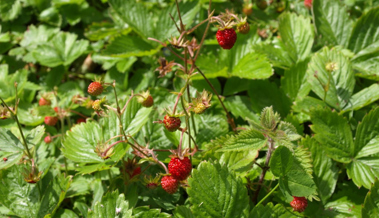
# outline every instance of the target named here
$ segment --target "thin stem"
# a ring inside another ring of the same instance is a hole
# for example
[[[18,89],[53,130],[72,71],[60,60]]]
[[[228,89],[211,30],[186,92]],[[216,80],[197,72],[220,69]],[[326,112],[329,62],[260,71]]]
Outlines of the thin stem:
[[[274,143],[272,139],[272,138],[269,137],[268,140],[268,149],[266,158],[265,165],[263,168],[261,175],[260,174],[258,185],[257,190],[256,190],[252,200],[254,203],[257,202],[258,196],[264,180],[265,175],[269,168],[269,163],[271,156],[271,155],[274,150]]]
[[[103,152],[101,156],[104,157],[106,157],[107,152],[113,147],[119,143],[124,142],[126,141],[124,140],[120,140],[118,141],[117,141],[112,144]]]
[[[212,84],[200,69],[195,64],[195,66],[198,71],[203,77],[209,85],[213,91],[216,95],[223,108],[226,113],[227,119],[228,119],[228,123],[231,125],[232,129],[236,134],[237,132],[236,127],[234,121],[231,117],[223,102],[220,97],[217,91]]]
[[[32,159],[32,156],[29,149],[24,135],[22,130],[21,125],[18,119],[17,114],[13,112],[1,97],[0,98],[0,99],[4,105],[12,115],[18,126],[21,136],[23,140],[23,144],[27,152],[29,158]],[[17,103],[17,99],[16,97],[16,101]]]
[[[180,22],[181,31],[183,32],[185,29],[182,19],[178,3],[178,0],[174,1],[176,2],[176,5],[179,18]]]
[[[172,113],[175,114],[176,109],[180,98],[182,94],[183,93],[179,93],[174,106]]]
[[[266,196],[262,199],[261,200],[255,207],[256,207],[263,203],[279,186],[279,182]]]

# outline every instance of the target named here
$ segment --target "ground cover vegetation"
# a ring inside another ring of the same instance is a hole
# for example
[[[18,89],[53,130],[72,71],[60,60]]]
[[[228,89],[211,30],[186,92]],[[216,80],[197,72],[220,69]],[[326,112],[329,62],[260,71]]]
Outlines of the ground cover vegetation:
[[[145,0],[0,0],[0,217],[182,217],[379,217],[379,84],[379,0],[212,0]]]

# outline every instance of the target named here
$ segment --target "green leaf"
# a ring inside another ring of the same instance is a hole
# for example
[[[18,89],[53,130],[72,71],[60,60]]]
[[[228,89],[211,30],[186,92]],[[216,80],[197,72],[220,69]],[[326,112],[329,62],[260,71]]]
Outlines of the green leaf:
[[[313,163],[313,174],[315,183],[317,187],[318,193],[324,205],[327,201],[332,195],[334,193],[337,182],[339,169],[337,168],[336,163],[332,161],[329,157],[327,157],[325,152],[322,148],[320,144],[313,138],[308,137],[301,141],[301,144],[310,149],[312,157]]]
[[[128,218],[132,216],[132,211],[129,207],[129,203],[125,200],[124,194],[119,194],[118,190],[115,191],[111,193],[109,192],[102,198],[101,202],[97,202],[95,205],[94,210],[89,212],[88,214],[88,218],[102,218],[111,217],[124,218]]]
[[[281,81],[282,87],[284,91],[291,99],[292,100],[301,99],[308,95],[311,89],[310,85],[307,81],[307,75],[306,73],[310,59],[308,58],[303,61],[301,61],[292,66],[284,71],[284,77],[282,77]]]
[[[174,213],[174,218],[195,218],[195,216],[194,216],[189,208],[185,206],[180,206],[176,207],[176,208],[173,213]]]
[[[77,41],[77,35],[69,33],[60,32],[53,38],[45,44],[40,45],[33,51],[33,55],[36,60],[42,65],[50,67],[55,67],[61,65],[69,66],[70,64],[86,51],[89,43],[85,40],[81,40]]]
[[[193,170],[192,175],[188,180],[189,186],[187,190],[191,204],[191,210],[194,214],[195,217],[247,217],[249,210],[249,199],[246,188],[240,179],[237,179],[233,173],[229,172],[226,166],[222,166],[218,163],[201,162],[197,169]]]
[[[76,213],[71,210],[67,209],[60,209],[56,214],[57,217],[64,218],[79,218],[79,217]],[[45,218],[47,218],[46,216]]]
[[[263,134],[253,129],[251,129],[241,132],[237,135],[232,136],[225,141],[221,149],[218,150],[218,152],[237,151],[251,150],[258,151],[267,144],[267,140],[263,135]]]
[[[260,122],[262,127],[269,130],[274,130],[279,122],[280,120],[280,115],[274,111],[272,106],[268,107],[265,107],[262,111],[260,118]]]
[[[161,210],[159,209],[151,209],[147,206],[140,206],[142,207],[138,207],[134,209],[133,210],[133,217],[138,218],[149,218],[153,217],[160,218],[171,218],[171,215],[166,213],[161,213]]]
[[[270,44],[266,41],[263,42],[256,45],[254,45],[254,50],[260,53],[265,55],[275,67],[279,67],[285,69],[293,65],[293,63],[290,56],[286,50],[284,43],[276,38],[274,38],[270,43]]]
[[[313,39],[314,37],[313,32],[313,28],[310,22],[310,19],[291,13],[286,13],[281,15],[279,19],[279,32],[288,53],[293,63],[297,63],[298,62],[306,59],[310,54],[313,43]]]
[[[316,133],[315,138],[322,146],[327,155],[333,159],[339,162],[345,163],[349,163],[352,159],[354,154],[353,151],[354,145],[352,133],[346,119],[342,116],[337,114],[336,112],[332,112],[330,109],[326,108],[324,109],[319,107],[315,109],[310,112],[312,124],[311,129]]]
[[[281,146],[277,148],[276,148],[270,160],[269,166],[270,166],[271,171],[274,175],[278,177],[285,176],[287,172],[291,169],[293,161],[293,157],[292,153],[287,147]]]
[[[160,49],[156,49],[150,44],[141,39],[140,37],[127,35],[120,35],[115,38],[107,47],[103,52],[103,55],[114,57],[129,58],[127,57],[136,56],[147,56],[152,55],[159,51]]]
[[[114,36],[112,35],[117,35],[120,31],[119,29],[115,27],[115,24],[107,22],[103,22],[99,23],[92,23],[86,30],[84,34],[89,40],[94,41],[98,41],[107,37]],[[125,34],[129,32],[130,32],[131,29],[128,29],[125,33]]]
[[[153,23],[151,17],[151,13],[149,13],[142,3],[138,2],[126,2],[122,0],[109,0],[108,2],[112,8],[117,14],[117,15],[121,17],[123,21],[133,28],[134,31],[140,35],[145,37],[145,38],[153,36]]]
[[[71,177],[64,178],[63,175],[54,177],[51,173],[44,177],[42,180],[35,184],[30,184],[25,182],[22,173],[23,165],[16,165],[2,172],[0,191],[0,202],[18,216],[23,217],[36,217],[41,218],[47,215],[53,215],[65,197],[67,191],[71,183]],[[40,185],[44,187],[42,190],[42,198],[40,201],[40,196],[38,191],[36,185]],[[17,195],[13,194],[17,192]]]
[[[334,49],[329,49],[326,47],[320,51],[313,56],[308,68],[307,75],[308,73],[308,81],[311,85],[314,92],[322,99],[332,107],[340,110],[342,108],[347,104],[354,90],[355,80],[350,61],[341,53]]]
[[[3,158],[7,158],[7,161],[1,161],[0,164],[0,169],[3,169],[8,168],[15,164],[19,162],[23,155],[24,148],[22,144],[19,140],[10,130],[6,130],[5,128],[0,128],[0,159],[3,160]]]
[[[370,190],[366,196],[362,209],[362,217],[377,217],[379,213],[379,182],[377,179],[375,183],[374,183],[370,189]]]
[[[1,1],[0,4],[0,17],[3,22],[5,21],[9,21],[13,20],[17,18],[21,12],[22,7],[22,3],[21,0],[7,0],[5,1]]]
[[[283,91],[283,90],[278,87],[276,83],[265,80],[259,81],[261,80],[254,80],[250,82],[250,87],[248,90],[248,94],[251,99],[253,111],[260,114],[265,107],[272,106],[274,110],[279,113],[281,117],[286,117],[290,110],[292,103]]]
[[[323,0],[314,0],[313,3],[313,9],[315,21],[317,32],[321,35],[320,39],[326,43],[332,45],[341,45],[346,47],[352,30],[352,22],[347,12],[345,7],[341,5],[341,3],[337,1]]]
[[[156,15],[160,18],[156,25],[154,33],[154,37],[161,41],[165,41],[170,38],[174,36],[180,37],[176,26],[181,26],[177,10],[176,2],[172,2],[170,6],[162,10]],[[201,6],[201,2],[192,0],[193,1],[179,1],[178,5],[181,15],[181,19],[188,29],[189,29],[199,11]],[[176,21],[176,25],[175,24],[169,15],[172,15],[173,19]]]
[[[249,216],[251,218],[259,217],[260,218],[280,218],[297,217],[299,216],[295,216],[292,211],[289,210],[282,205],[280,204],[278,204],[274,206],[272,202],[269,202],[264,206],[261,204],[254,208],[251,212]]]
[[[378,159],[379,155],[379,124],[375,121],[379,116],[379,108],[376,108],[364,117],[362,121],[358,126],[356,133],[356,139],[354,145],[351,149],[351,152],[354,158],[351,163],[347,167],[347,171],[348,175],[358,187],[364,186],[365,188],[369,189],[372,183],[374,183],[376,178],[379,178],[379,163]]]
[[[348,48],[355,53],[359,55],[361,52],[365,52],[365,50],[369,50],[374,47],[378,50],[379,33],[379,29],[377,28],[377,24],[379,21],[379,8],[377,7],[372,9],[364,14],[358,19],[354,25],[353,31],[350,38]]]
[[[271,65],[265,57],[256,53],[248,53],[250,54],[246,54],[243,58],[238,61],[238,64],[234,67],[231,75],[246,79],[265,79],[270,77],[273,73],[273,71]]]
[[[240,117],[243,119],[249,118],[247,119],[258,121],[259,119],[258,115],[255,114],[251,109],[251,102],[249,98],[245,96],[235,95],[236,96],[227,97],[224,102],[225,106],[236,118]]]
[[[233,171],[238,175],[236,176],[246,175],[248,170],[250,170],[252,165],[257,157],[258,157],[259,152],[256,150],[245,150],[247,151],[233,152],[229,152],[221,153],[223,154],[219,157],[218,158],[221,165],[225,164],[228,168],[229,170]]]
[[[379,99],[379,86],[378,84],[375,84],[363,89],[357,93],[352,96],[348,103],[343,110],[343,112],[344,112],[352,110],[357,110],[361,109],[361,108],[371,104]]]

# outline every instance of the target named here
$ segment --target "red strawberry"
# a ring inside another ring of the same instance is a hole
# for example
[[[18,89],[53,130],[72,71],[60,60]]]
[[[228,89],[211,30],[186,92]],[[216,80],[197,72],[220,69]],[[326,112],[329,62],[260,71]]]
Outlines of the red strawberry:
[[[46,136],[44,139],[44,141],[47,145],[48,144],[52,142],[52,140],[50,136]]]
[[[77,124],[79,124],[83,122],[84,122],[85,124],[86,120],[85,118],[78,118],[76,121]]]
[[[168,165],[168,169],[170,173],[175,179],[180,180],[178,181],[184,180],[188,177],[191,172],[192,168],[192,165],[190,160],[188,157],[184,157],[182,161],[180,158],[176,157],[177,158],[172,158]]]
[[[51,105],[51,101],[45,98],[41,97],[39,100],[39,105],[42,106],[47,105]]]
[[[169,176],[164,176],[163,178],[162,176],[161,183],[162,187],[166,192],[170,194],[174,194],[177,190],[179,185],[179,181],[174,178],[175,177]]]
[[[102,93],[104,88],[100,82],[94,81],[96,82],[92,82],[88,87],[88,93],[93,96],[97,96],[101,94]]]
[[[3,159],[4,163],[5,162],[9,159],[5,157]]]
[[[312,0],[304,0],[304,5],[307,9],[311,9],[312,7]]]
[[[176,117],[171,117],[168,115],[167,114],[164,118],[163,123],[165,127],[168,131],[173,132],[177,130],[180,126],[181,122],[180,118]]]
[[[297,197],[293,196],[294,199],[293,200],[290,204],[294,211],[303,212],[306,208],[308,206],[307,199],[304,197]]]
[[[229,29],[218,30],[216,34],[216,38],[218,42],[219,45],[224,49],[231,49],[234,45],[236,41],[237,37],[237,35],[234,29],[232,28],[227,28]]]
[[[55,124],[58,122],[58,118],[56,117],[46,116],[44,120],[45,124],[51,126],[57,125]]]
[[[136,167],[138,168],[135,168],[131,176],[129,177],[132,178],[135,176],[139,175],[141,172],[141,167]]]

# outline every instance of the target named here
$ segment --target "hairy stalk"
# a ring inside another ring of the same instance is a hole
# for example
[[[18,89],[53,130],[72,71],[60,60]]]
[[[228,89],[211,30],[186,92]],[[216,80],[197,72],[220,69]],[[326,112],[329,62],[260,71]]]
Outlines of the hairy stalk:
[[[188,141],[189,147],[190,152],[191,150],[191,138],[193,139],[190,132],[190,128],[189,117],[190,116],[187,111],[185,107],[184,102],[183,96],[182,95],[181,100],[183,110],[185,113],[186,117],[185,122],[186,120],[186,126],[188,131],[185,132],[189,135]]]
[[[256,205],[255,207],[256,207],[263,203],[279,186],[279,182],[263,199],[261,199],[261,201],[257,204]]]
[[[231,125],[232,129],[236,134],[237,132],[237,130],[234,121],[231,117],[222,100],[217,91],[212,84],[200,69],[195,64],[195,67],[198,71],[203,77],[209,85],[217,97],[223,108],[226,113],[227,119],[228,119],[228,123]]]
[[[264,180],[265,175],[269,168],[269,163],[272,153],[274,150],[274,143],[272,139],[272,138],[269,137],[268,140],[268,149],[266,158],[264,167],[263,168],[261,175],[260,175],[257,189],[254,194],[252,201],[255,203],[257,202],[258,196]]]

